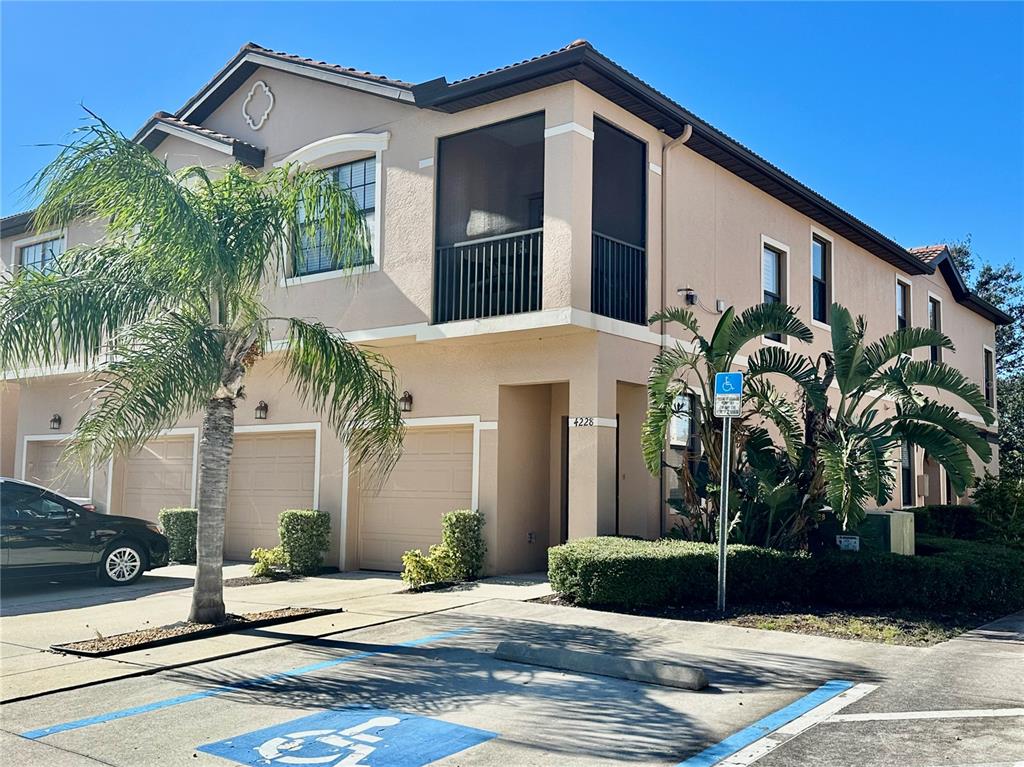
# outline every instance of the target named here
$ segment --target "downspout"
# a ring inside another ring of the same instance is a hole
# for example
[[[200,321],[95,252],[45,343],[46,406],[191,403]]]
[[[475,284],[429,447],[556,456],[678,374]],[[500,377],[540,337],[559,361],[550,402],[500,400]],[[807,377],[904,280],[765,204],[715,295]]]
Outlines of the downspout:
[[[666,293],[667,235],[668,231],[667,222],[668,158],[669,150],[675,146],[685,144],[690,138],[692,134],[692,125],[688,123],[683,126],[683,132],[676,138],[664,144],[662,148],[661,179],[661,194],[660,207],[661,211],[660,226],[661,237],[660,241],[661,281],[661,307],[662,313],[667,308]],[[659,538],[665,535],[665,514],[666,498],[664,482],[664,446],[660,461],[659,480]],[[663,352],[667,347],[665,322],[663,318],[659,324],[660,348]]]

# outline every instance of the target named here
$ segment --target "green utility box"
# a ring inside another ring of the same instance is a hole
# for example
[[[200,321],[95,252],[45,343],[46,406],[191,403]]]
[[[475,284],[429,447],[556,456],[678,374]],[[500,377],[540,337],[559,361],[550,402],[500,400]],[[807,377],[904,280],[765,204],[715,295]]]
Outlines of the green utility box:
[[[894,510],[878,510],[869,512],[857,531],[861,539],[861,548],[865,550],[889,552],[913,556],[915,552],[914,514],[910,512]]]

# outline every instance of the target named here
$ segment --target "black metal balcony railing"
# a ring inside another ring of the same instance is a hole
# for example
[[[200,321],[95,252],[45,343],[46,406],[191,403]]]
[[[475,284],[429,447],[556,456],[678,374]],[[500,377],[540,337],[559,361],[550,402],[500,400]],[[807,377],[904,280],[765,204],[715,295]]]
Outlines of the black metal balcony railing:
[[[599,315],[646,326],[647,305],[646,294],[647,270],[645,249],[593,231],[592,240],[592,311]]]
[[[541,305],[542,228],[475,240],[436,248],[434,287],[434,322],[439,323],[496,316],[539,310]]]

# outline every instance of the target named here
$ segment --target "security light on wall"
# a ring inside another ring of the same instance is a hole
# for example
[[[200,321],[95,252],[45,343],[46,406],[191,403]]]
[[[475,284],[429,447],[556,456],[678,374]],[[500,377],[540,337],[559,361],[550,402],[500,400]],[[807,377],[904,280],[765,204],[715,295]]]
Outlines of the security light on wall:
[[[255,420],[267,420],[269,408],[268,404],[264,401],[260,400],[255,409]]]
[[[54,413],[50,420],[49,426],[51,430],[59,430],[61,426],[62,420],[60,414]]]
[[[413,397],[407,389],[399,399],[400,411],[404,413],[411,412],[413,407]]]

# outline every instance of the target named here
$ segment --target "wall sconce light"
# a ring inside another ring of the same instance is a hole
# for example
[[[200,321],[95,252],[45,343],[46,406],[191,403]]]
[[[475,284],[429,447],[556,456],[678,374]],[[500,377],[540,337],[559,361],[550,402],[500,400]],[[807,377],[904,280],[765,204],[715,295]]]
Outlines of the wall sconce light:
[[[264,401],[260,400],[255,409],[255,420],[267,420],[269,408],[268,404]]]
[[[407,389],[399,399],[400,411],[404,413],[411,412],[413,408],[413,396]]]
[[[49,428],[52,430],[59,430],[61,426],[62,420],[61,416],[58,414],[54,414],[51,418],[49,424]]]

